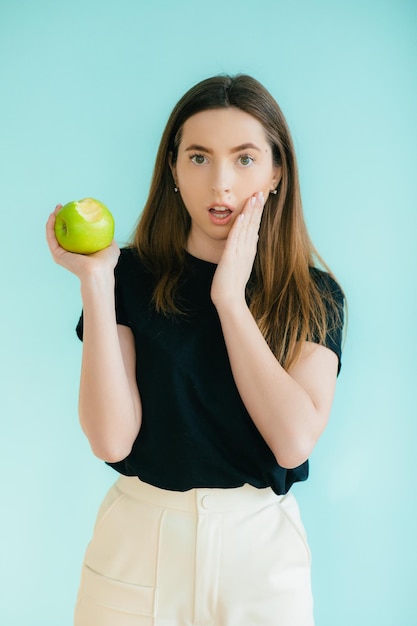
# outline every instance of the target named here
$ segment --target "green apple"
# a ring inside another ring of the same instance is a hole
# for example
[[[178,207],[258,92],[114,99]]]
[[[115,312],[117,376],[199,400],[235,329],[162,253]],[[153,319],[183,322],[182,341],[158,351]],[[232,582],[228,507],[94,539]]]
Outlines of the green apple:
[[[55,226],[55,234],[58,242],[62,247],[68,251],[83,254],[91,254],[105,248],[110,245],[114,235],[114,220],[112,215],[108,208],[98,200],[91,198],[85,198],[78,201],[73,201],[66,204],[60,209],[56,215]]]

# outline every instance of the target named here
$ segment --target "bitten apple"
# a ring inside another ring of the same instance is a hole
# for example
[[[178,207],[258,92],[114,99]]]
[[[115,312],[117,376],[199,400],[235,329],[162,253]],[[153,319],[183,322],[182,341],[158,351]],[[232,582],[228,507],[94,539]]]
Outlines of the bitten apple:
[[[101,202],[92,198],[85,198],[78,201],[73,201],[66,204],[60,209],[56,215],[55,226],[55,233],[58,243],[67,251],[88,255],[105,248],[110,245],[114,235],[114,219],[109,209]]]

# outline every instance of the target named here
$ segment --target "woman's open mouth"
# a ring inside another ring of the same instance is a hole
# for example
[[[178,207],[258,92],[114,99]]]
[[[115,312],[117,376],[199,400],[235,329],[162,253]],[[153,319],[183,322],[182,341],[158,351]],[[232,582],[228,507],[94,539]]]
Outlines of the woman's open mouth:
[[[233,210],[226,206],[214,206],[209,208],[209,213],[211,220],[214,224],[220,225],[224,225],[228,223],[233,213]]]

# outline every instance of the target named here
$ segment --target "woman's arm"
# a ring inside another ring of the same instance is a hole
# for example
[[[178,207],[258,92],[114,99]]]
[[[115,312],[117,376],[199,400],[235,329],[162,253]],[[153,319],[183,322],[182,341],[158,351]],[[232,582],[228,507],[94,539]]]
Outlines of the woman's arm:
[[[114,270],[120,251],[114,242],[109,248],[88,256],[68,253],[59,246],[54,235],[55,212],[47,222],[47,241],[55,261],[78,276],[81,282],[81,292],[83,304],[83,351],[80,384],[79,407],[80,422],[95,455],[109,462],[115,462],[121,460],[127,456],[139,431],[141,422],[141,404],[135,376],[136,358],[132,332],[128,327],[117,325],[116,321],[114,295]]]
[[[244,403],[251,417],[281,466],[289,468],[298,466],[308,458],[325,427],[329,416],[334,393],[338,363],[336,355],[328,348],[307,342],[303,346],[301,356],[295,365],[287,373],[281,366],[267,344],[246,304],[245,287],[251,271],[256,251],[258,232],[264,199],[258,194],[255,204],[249,201],[244,211],[244,216],[237,219],[229,235],[225,249],[215,274],[212,286],[212,298],[219,315],[235,382]]]
[[[127,327],[116,324],[114,297],[114,281],[105,276],[95,275],[83,281],[81,287],[83,306],[83,348],[79,400],[79,410],[80,422],[95,455],[109,462],[116,462],[125,458],[129,453],[139,431],[141,422],[141,408],[135,373],[136,356],[132,331]]]

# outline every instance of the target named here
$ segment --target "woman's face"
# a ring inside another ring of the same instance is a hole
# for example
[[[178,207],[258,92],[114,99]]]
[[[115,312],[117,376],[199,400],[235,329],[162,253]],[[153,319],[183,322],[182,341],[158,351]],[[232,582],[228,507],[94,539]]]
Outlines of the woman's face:
[[[229,232],[236,218],[243,209],[247,200],[257,192],[263,191],[265,199],[276,186],[280,177],[280,168],[273,165],[272,152],[263,127],[256,118],[234,107],[203,111],[192,116],[184,124],[176,163],[172,167],[173,175],[185,206],[191,218],[191,229],[188,241],[188,250],[191,254],[210,261],[218,262]]]

